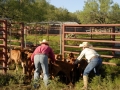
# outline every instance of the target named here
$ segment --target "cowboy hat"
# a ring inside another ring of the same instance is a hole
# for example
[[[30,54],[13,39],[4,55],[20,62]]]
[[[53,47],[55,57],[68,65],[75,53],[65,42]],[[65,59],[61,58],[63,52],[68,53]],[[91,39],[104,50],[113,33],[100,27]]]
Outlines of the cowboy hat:
[[[92,47],[92,45],[91,44],[87,42],[83,42],[83,43],[78,46],[81,47]]]
[[[42,39],[44,40],[38,42],[41,44],[45,43],[43,44],[49,44],[47,40],[46,39]]]

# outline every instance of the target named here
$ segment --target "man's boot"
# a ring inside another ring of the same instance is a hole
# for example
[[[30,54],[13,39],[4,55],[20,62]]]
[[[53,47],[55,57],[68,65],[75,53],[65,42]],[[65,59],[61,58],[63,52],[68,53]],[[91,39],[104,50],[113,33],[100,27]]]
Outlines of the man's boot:
[[[83,78],[83,82],[84,86],[83,86],[82,90],[88,90],[88,76],[85,76],[84,74]]]

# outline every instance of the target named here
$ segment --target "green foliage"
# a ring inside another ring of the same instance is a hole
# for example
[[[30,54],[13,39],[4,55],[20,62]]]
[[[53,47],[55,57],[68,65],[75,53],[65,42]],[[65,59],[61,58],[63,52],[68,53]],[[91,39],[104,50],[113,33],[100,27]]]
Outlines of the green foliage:
[[[1,74],[0,77],[0,86],[3,86],[17,84],[22,84],[24,81],[24,77],[26,76],[19,74],[21,73],[18,73],[14,74],[9,74],[5,75]]]
[[[102,71],[101,69],[102,73],[103,78],[104,77],[108,75],[112,75],[112,78],[114,78],[118,76],[119,76],[120,72],[120,66],[118,65],[119,66],[106,65],[102,65]],[[120,64],[120,60],[115,58],[111,59],[103,59],[103,61],[117,64]]]
[[[119,58],[114,58],[108,61],[112,63],[120,64],[120,62]]]
[[[111,75],[108,75],[104,78],[100,76],[97,76],[91,79],[91,81],[89,81],[89,85],[88,85],[90,90],[97,90],[95,89],[99,90],[103,90],[101,89],[106,90],[114,90],[112,89],[117,90],[119,90],[120,88],[119,84],[120,82],[120,77],[115,77],[114,81]],[[21,90],[22,87],[22,90],[28,90],[28,87],[29,87],[29,90],[33,90],[33,83],[32,81],[30,85],[25,87],[23,87],[25,86],[21,84],[22,78],[23,80],[22,76],[21,76],[17,74],[13,76],[7,75],[6,76],[0,75],[0,86],[4,86],[2,90],[5,90],[9,88],[9,90],[16,90],[17,87],[17,90]],[[55,89],[59,90],[63,89],[68,90],[80,90],[81,87],[82,89],[83,83],[82,79],[81,79],[76,83],[74,88],[73,89],[71,88],[72,89],[69,88],[64,84],[58,81],[58,78],[53,79],[55,80],[51,80],[49,81],[50,83],[47,89],[46,87],[45,88],[43,80],[40,80],[39,85],[40,83],[40,88],[39,86],[38,90],[48,90],[48,89],[51,90],[57,90]],[[5,86],[6,85],[8,86]]]
[[[106,90],[114,90],[112,89],[116,90],[120,90],[117,88],[120,88],[120,87],[115,87],[118,86],[118,85],[119,84],[114,82],[118,82],[118,80],[114,79],[116,80],[112,80],[112,77],[109,75],[107,76],[106,77],[102,79],[102,78],[97,76],[93,78],[89,86],[91,86],[89,87],[93,90],[97,89],[98,90],[103,90],[101,89]],[[117,77],[118,79],[120,78],[118,77]],[[119,81],[119,82],[120,82],[120,81]]]
[[[68,10],[63,8],[57,8],[55,7],[45,0],[5,0],[7,1],[0,0],[0,16],[3,18],[10,18],[14,21],[25,22],[34,22],[49,21],[76,21],[74,20],[78,21],[79,20],[75,17],[74,16],[72,13],[68,12]]]
[[[0,86],[3,86],[8,85],[8,81],[9,81],[11,77],[9,75],[5,76],[6,75],[0,75]]]
[[[23,87],[24,85],[23,84],[24,76],[19,73],[12,75],[0,75],[0,86],[2,86],[5,86],[3,87],[2,87],[3,89],[2,90],[7,90],[5,89],[12,90],[10,89],[15,90],[21,90],[22,87],[22,90],[28,90],[27,87]],[[38,89],[39,90],[48,90],[49,87],[49,90],[57,90],[55,89],[60,90],[63,88],[66,88],[66,85],[58,81],[58,78],[53,79],[55,80],[49,80],[50,83],[48,87],[46,88],[44,85],[43,79],[42,81],[40,78],[39,82],[40,86]],[[28,84],[29,90],[33,90],[35,88],[33,87],[34,83],[33,80],[29,86]],[[0,89],[2,88],[0,87]]]
[[[120,22],[119,18],[120,18],[119,14],[120,12],[119,4],[113,2],[113,0],[104,0],[106,1],[102,0],[86,0],[85,3],[85,7],[84,5],[83,11],[79,11],[75,13],[77,13],[77,16],[81,22],[81,23],[88,24],[90,23],[91,25],[91,23],[96,24],[101,24],[106,23],[104,24],[111,23],[118,23]]]
[[[51,3],[46,1],[48,0],[20,0],[22,1],[16,0],[0,0],[0,14],[1,18],[10,18],[14,21],[18,21],[23,22],[21,21],[28,22],[33,22],[50,21],[63,21],[63,22],[67,21],[71,21],[81,23],[86,23],[84,24],[91,23],[98,23],[96,24],[103,23],[120,23],[120,19],[119,21],[120,15],[119,17],[120,9],[119,4],[113,2],[113,0],[105,0],[107,1],[101,0],[86,0],[85,2],[85,6],[84,6],[82,11],[77,11],[74,13],[69,12],[66,8],[58,8],[50,4]]]
[[[115,3],[111,8],[111,11],[109,17],[110,20],[109,23],[117,23],[115,24],[120,23],[119,17],[120,18],[119,16],[120,12],[120,8],[119,4]]]
[[[108,75],[104,78],[100,77],[102,76],[97,76],[91,79],[91,80],[88,85],[88,89],[91,90],[119,90],[120,88],[120,84],[119,86],[120,81],[120,77],[117,77],[113,80],[111,75]],[[83,81],[81,79],[80,81],[76,83],[75,88],[75,90],[80,90],[80,87],[81,89],[83,85]]]

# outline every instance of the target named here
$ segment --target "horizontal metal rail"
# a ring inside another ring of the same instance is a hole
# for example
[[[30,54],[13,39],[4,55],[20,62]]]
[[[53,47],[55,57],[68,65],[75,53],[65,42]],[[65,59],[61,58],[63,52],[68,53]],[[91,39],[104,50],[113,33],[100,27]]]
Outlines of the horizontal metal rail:
[[[93,49],[98,50],[102,50],[115,51],[120,51],[120,49],[108,48],[100,48],[92,47]],[[63,46],[68,47],[79,48],[79,46],[73,46],[69,45],[65,45]]]
[[[64,38],[64,40],[65,40],[78,41],[87,42],[85,41],[90,42],[96,42],[109,43],[120,43],[120,41],[114,41],[102,40],[90,40],[86,39],[88,40],[84,39],[74,39]]]
[[[90,34],[95,35],[93,34],[98,35],[120,35],[120,33],[111,33],[113,32],[109,33],[105,33],[93,32],[64,32],[64,34]]]
[[[11,47],[12,46],[16,48],[17,47],[21,48],[20,47],[22,46],[14,45],[7,45],[7,47]]]
[[[8,42],[12,42],[10,41],[15,42],[21,42],[21,40],[7,40]]]
[[[65,27],[69,26],[70,27],[111,27],[120,26],[120,24],[64,24]]]
[[[108,55],[99,55],[103,58],[120,58],[120,56],[116,56]],[[79,52],[80,53],[77,52],[71,52],[77,55],[81,53]],[[72,53],[69,51],[64,51],[64,53]]]

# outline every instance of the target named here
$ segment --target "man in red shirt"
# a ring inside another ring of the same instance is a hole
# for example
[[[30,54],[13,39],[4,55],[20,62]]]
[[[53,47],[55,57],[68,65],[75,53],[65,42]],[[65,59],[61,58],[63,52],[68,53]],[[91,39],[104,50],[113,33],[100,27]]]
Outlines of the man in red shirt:
[[[42,67],[43,75],[43,80],[45,84],[46,87],[48,84],[49,75],[48,66],[48,56],[52,61],[53,63],[55,60],[55,56],[53,52],[53,51],[49,45],[48,41],[45,39],[44,38],[42,42],[40,42],[41,45],[36,48],[31,57],[31,61],[34,62],[35,67],[34,76],[34,80],[38,82],[37,84],[36,82],[36,84],[34,84],[35,89],[37,86],[37,85],[39,83],[38,80],[39,82],[39,80],[41,69]]]

